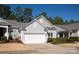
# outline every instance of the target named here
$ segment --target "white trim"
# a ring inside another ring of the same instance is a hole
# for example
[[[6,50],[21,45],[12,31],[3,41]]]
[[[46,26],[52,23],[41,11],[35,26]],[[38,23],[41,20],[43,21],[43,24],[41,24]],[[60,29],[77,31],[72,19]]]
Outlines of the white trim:
[[[10,24],[8,22],[1,18],[0,17],[0,21],[1,19],[2,21],[8,23],[6,24]]]
[[[9,34],[8,29],[9,31],[8,26],[0,26],[0,27],[5,28],[6,28],[6,31],[4,35],[8,38],[7,39],[9,38]]]

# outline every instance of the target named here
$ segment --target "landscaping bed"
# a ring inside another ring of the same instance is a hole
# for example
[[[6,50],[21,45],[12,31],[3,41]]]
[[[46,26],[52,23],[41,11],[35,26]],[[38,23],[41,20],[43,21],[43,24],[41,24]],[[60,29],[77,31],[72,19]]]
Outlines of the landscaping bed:
[[[79,37],[74,37],[66,38],[68,37],[62,38],[56,37],[58,38],[49,38],[48,41],[49,42],[53,44],[59,44],[66,43],[70,43],[79,42]]]

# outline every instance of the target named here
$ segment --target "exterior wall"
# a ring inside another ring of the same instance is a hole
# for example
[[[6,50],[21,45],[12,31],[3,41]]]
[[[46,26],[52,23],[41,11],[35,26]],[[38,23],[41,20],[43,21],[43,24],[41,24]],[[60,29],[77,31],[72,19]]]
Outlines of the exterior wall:
[[[78,38],[79,36],[79,29],[77,32]]]
[[[56,38],[57,37],[57,33],[56,30],[48,30],[48,33],[52,33],[52,38]]]
[[[66,30],[58,26],[54,25],[51,24],[45,17],[41,17],[41,18],[37,20],[37,21],[45,27],[55,27],[57,32],[62,31],[66,31]]]
[[[27,30],[25,31],[21,30],[21,41],[25,44],[30,43],[28,44],[35,43],[43,43],[47,42],[47,37],[48,39],[47,34],[48,33],[44,31],[44,27],[43,27],[37,22],[35,22],[31,24],[25,28]]]
[[[71,37],[79,37],[79,31],[75,31],[77,32],[73,32],[70,36]]]
[[[13,39],[21,37],[20,36],[20,32],[19,34],[18,29],[13,29],[13,32],[11,32],[11,35]]]
[[[25,37],[24,32],[26,31],[21,31],[21,40],[24,44],[25,40]]]
[[[37,21],[45,27],[52,27],[52,24],[47,20],[43,17],[37,20]]]
[[[51,27],[55,27],[57,32],[62,31],[66,31],[66,30],[58,26],[54,25]]]
[[[53,31],[53,38],[56,38],[57,36],[57,32],[55,31]]]
[[[44,28],[37,22],[35,22],[31,24],[24,29],[26,29],[26,33],[45,33]]]

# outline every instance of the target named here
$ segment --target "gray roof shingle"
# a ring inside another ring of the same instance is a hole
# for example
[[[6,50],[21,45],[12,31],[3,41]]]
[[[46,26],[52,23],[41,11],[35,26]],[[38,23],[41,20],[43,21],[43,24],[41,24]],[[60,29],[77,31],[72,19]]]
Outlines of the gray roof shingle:
[[[79,23],[74,23],[76,24],[72,24],[62,25],[57,25],[69,31],[78,30],[79,30]]]
[[[5,22],[0,22],[0,26],[5,26],[10,25]]]
[[[11,26],[13,28],[19,28],[27,24],[27,23],[22,22],[18,22],[15,20],[6,20]]]

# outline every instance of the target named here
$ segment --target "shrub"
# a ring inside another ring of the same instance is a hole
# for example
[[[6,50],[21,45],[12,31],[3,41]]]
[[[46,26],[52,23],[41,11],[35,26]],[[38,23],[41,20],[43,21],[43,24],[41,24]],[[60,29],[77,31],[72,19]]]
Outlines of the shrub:
[[[7,41],[7,38],[4,36],[1,37],[1,42],[4,43],[8,42]]]
[[[48,38],[47,42],[52,42],[52,38]]]
[[[56,44],[65,43],[73,43],[75,41],[79,41],[79,37],[73,37],[67,38],[69,37],[65,37],[63,38],[50,38],[49,37],[48,42],[52,42],[52,44]]]
[[[52,44],[58,44],[63,43],[63,39],[61,38],[53,38],[52,40]]]
[[[72,39],[71,41],[68,37],[64,37],[63,40],[64,43],[70,43],[74,41]]]
[[[72,41],[79,41],[79,37],[70,37],[69,40]]]
[[[12,36],[9,36],[9,40],[13,40]]]
[[[68,37],[64,37],[63,40],[63,42],[68,42]]]

